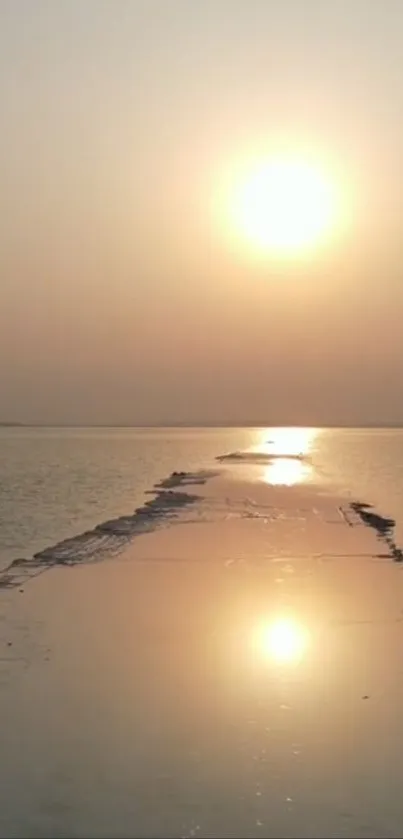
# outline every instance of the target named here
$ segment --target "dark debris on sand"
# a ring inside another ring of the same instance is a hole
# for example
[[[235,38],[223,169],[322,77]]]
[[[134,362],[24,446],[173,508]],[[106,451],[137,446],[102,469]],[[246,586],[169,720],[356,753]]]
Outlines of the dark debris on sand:
[[[52,567],[59,566],[69,567],[103,557],[115,555],[123,550],[129,541],[136,536],[167,524],[176,519],[181,509],[198,501],[199,495],[181,489],[190,485],[204,483],[213,474],[206,472],[195,473],[175,472],[152,489],[153,498],[130,514],[100,523],[90,530],[69,538],[36,553],[30,558],[16,558],[0,574],[0,589],[19,589],[20,594],[24,593],[23,583]]]
[[[396,544],[393,533],[396,523],[394,519],[382,516],[374,512],[370,504],[359,502],[351,502],[350,507],[360,518],[363,523],[375,530],[379,538],[384,540],[387,544],[393,558],[397,563],[403,561],[403,552]]]

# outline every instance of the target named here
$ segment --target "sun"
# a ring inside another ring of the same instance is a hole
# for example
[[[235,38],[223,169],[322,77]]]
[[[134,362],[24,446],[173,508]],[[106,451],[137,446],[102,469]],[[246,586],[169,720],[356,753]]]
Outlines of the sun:
[[[312,162],[302,159],[285,157],[270,159],[258,164],[247,173],[236,186],[231,201],[233,221],[237,234],[242,236],[256,249],[286,255],[304,251],[321,244],[335,226],[337,213],[337,199],[335,186],[328,174]]]

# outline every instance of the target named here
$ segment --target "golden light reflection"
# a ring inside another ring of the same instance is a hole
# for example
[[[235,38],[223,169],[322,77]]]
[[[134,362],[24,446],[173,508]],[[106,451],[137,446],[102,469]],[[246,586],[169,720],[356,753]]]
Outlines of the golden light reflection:
[[[312,428],[296,427],[285,427],[279,428],[267,429],[261,433],[261,438],[254,448],[254,451],[270,456],[277,457],[291,458],[306,457],[312,450],[313,444],[318,434],[317,430]]]
[[[269,624],[265,624],[259,627],[255,635],[254,641],[256,652],[264,657],[268,657],[277,662],[287,664],[299,662],[305,653],[309,643],[309,634],[306,628],[297,621],[291,618],[280,618]]]
[[[263,481],[268,484],[274,486],[291,486],[308,481],[312,472],[312,467],[307,463],[301,460],[288,458],[284,458],[280,457],[275,459],[264,469],[263,476]]]

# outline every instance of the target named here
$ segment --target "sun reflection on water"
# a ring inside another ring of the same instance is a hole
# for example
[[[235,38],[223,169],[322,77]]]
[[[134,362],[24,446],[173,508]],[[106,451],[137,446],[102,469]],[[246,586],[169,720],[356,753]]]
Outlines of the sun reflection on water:
[[[284,458],[278,458],[270,462],[264,470],[263,477],[263,481],[268,484],[275,486],[292,486],[307,481],[312,473],[312,468],[310,464],[298,459]]]
[[[288,618],[279,618],[270,623],[260,625],[254,635],[254,643],[255,651],[260,657],[269,658],[277,663],[286,664],[298,663],[303,657],[309,644],[309,634],[305,626],[304,626],[294,619]]]
[[[269,456],[278,457],[293,458],[306,457],[311,452],[314,441],[318,433],[317,429],[300,427],[279,428],[267,429],[262,432],[262,436],[255,447],[255,451]]]
[[[259,437],[252,451],[267,463],[261,476],[264,482],[273,486],[291,486],[308,481],[313,471],[309,460],[312,453],[315,440],[320,432],[316,429],[299,427],[270,428],[259,432]]]

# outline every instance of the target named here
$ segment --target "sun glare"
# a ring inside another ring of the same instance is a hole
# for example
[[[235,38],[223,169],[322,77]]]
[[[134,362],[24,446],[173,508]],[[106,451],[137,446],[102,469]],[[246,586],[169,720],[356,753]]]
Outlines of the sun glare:
[[[263,162],[250,171],[236,186],[231,201],[234,228],[249,242],[254,249],[277,253],[283,255],[298,253],[319,245],[326,239],[336,225],[337,205],[336,191],[331,179],[321,168],[308,161],[285,157]]]
[[[274,486],[293,486],[308,481],[312,470],[310,464],[304,462],[300,460],[284,457],[279,457],[270,462],[264,471],[263,476],[264,483]]]
[[[292,458],[298,456],[306,457],[311,451],[318,433],[316,429],[305,427],[281,427],[279,428],[269,428],[260,433],[260,438],[257,444],[253,447],[253,451],[277,457]]]
[[[286,618],[275,620],[272,624],[262,626],[257,634],[256,641],[258,647],[262,653],[280,663],[290,663],[299,661],[303,655],[306,649],[308,641],[308,634],[305,628],[296,621]]]

